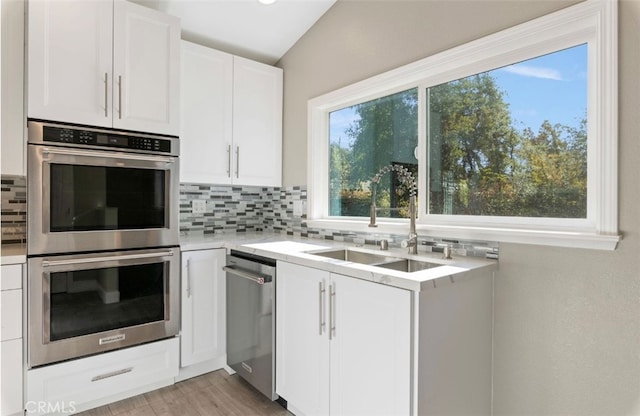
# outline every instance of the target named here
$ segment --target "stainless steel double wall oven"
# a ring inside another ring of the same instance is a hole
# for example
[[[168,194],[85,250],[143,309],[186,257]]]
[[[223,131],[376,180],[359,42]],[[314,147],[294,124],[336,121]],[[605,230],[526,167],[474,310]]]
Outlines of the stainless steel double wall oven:
[[[178,138],[67,125],[32,120],[28,122],[28,171],[27,178],[28,230],[27,248],[28,260],[28,304],[29,366],[33,367],[169,337],[176,335],[179,329],[179,153]]]

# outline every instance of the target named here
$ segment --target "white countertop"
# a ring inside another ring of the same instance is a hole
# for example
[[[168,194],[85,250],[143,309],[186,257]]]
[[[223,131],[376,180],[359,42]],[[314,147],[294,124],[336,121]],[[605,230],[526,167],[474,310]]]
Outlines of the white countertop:
[[[477,272],[491,272],[497,268],[497,261],[473,257],[455,256],[450,260],[442,259],[442,254],[423,251],[419,250],[417,255],[408,255],[406,249],[394,248],[382,252],[373,246],[357,246],[352,243],[296,237],[279,234],[265,233],[239,233],[237,234],[216,234],[209,236],[204,235],[181,237],[181,251],[187,251],[220,248],[233,249],[305,266],[311,267],[405,289],[416,291],[432,289],[442,284],[448,284],[473,277]],[[411,273],[393,270],[357,263],[317,256],[307,251],[327,249],[338,247],[349,247],[362,251],[441,264],[441,266]]]
[[[26,263],[26,244],[4,244],[0,246],[0,265],[22,264]]]
[[[408,255],[406,249],[392,248],[383,252],[372,246],[357,246],[351,243],[319,239],[297,237],[271,233],[232,233],[207,235],[181,236],[180,245],[182,251],[189,251],[221,248],[238,250],[292,263],[315,268],[414,291],[421,291],[437,287],[441,283],[449,284],[457,280],[470,278],[477,272],[494,271],[497,267],[497,261],[472,257],[454,256],[452,260],[443,260],[441,254],[418,250],[418,255]],[[368,265],[323,257],[307,253],[307,251],[327,249],[347,246],[357,250],[397,257],[407,258],[441,264],[442,266],[411,273],[402,272]],[[14,245],[2,245],[0,264],[5,265],[26,263],[26,245]]]

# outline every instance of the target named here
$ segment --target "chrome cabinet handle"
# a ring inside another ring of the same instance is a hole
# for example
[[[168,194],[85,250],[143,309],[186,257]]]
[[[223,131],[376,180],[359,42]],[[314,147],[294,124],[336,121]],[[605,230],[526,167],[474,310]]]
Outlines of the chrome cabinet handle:
[[[119,101],[119,119],[122,119],[122,77],[120,74],[118,77],[118,81]]]
[[[318,298],[319,304],[319,335],[323,334],[326,324],[324,317],[325,313],[324,310],[325,296],[326,290],[324,287],[324,282],[320,280],[319,285],[319,300]]]
[[[227,272],[252,281],[262,286],[265,282],[265,278],[260,275],[252,273],[229,266],[224,266],[222,269]]]
[[[227,175],[229,179],[231,176],[231,147],[230,143],[227,147],[227,160]]]
[[[329,297],[330,295],[329,310],[329,322],[330,326],[329,331],[329,339],[332,340],[335,336],[336,329],[335,314],[335,300],[336,296],[335,289],[334,285],[330,285],[330,292]]]
[[[239,178],[239,146],[237,146],[236,149],[236,178]]]
[[[104,75],[105,93],[105,117],[108,117],[108,74],[106,71]]]
[[[96,376],[91,379],[91,382],[94,382],[102,380],[108,378],[128,373],[132,371],[134,367],[129,367],[123,369],[111,372]]]
[[[94,257],[77,259],[57,260],[46,260],[42,261],[42,267],[49,267],[70,265],[92,263],[96,262],[130,260],[152,258],[161,258],[167,256],[173,256],[173,252],[167,250],[167,252],[124,255],[112,256]]]
[[[191,296],[191,286],[192,288],[191,280],[190,263],[190,259],[188,259],[187,262],[186,266],[187,278],[187,289],[186,287],[187,293],[187,298],[190,298]]]

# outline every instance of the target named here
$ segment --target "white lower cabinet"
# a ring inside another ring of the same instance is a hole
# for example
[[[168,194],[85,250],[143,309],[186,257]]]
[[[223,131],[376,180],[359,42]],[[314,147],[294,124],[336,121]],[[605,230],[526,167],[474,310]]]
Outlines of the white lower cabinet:
[[[225,263],[226,249],[211,249],[207,250],[188,251],[182,252],[181,326],[180,365],[181,369],[179,379],[187,378],[224,367],[226,363],[226,342],[225,333],[226,305],[225,298],[226,288],[225,275],[222,269]]]
[[[409,415],[411,410],[411,292],[400,289],[284,262],[278,262],[276,289],[276,392],[288,402],[289,410],[298,415]]]
[[[0,281],[0,383],[1,390],[0,416],[19,415],[24,414],[23,389],[23,369],[22,300],[22,275],[23,265],[19,264],[1,266]]]
[[[3,416],[16,415],[22,415],[24,411],[23,398],[23,348],[22,339],[16,339],[8,341],[3,341],[0,346],[1,362],[0,361],[1,375],[1,379],[0,383],[2,390],[1,410],[0,413]]]
[[[173,338],[142,345],[34,369],[27,371],[27,383],[26,412],[30,415],[55,414],[68,414],[78,412],[126,398],[172,384],[178,372],[178,338]]]

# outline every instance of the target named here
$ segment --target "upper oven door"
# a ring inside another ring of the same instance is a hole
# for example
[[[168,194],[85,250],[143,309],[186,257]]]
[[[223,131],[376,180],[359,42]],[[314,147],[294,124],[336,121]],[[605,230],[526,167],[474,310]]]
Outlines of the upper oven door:
[[[28,149],[28,255],[64,253],[177,245],[179,241],[179,197],[178,158],[174,157],[29,144]]]

